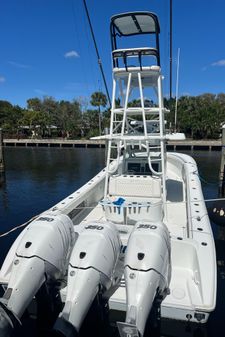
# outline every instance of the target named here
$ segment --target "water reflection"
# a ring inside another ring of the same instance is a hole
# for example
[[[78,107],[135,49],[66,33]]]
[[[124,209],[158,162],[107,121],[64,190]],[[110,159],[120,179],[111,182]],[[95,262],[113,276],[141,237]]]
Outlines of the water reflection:
[[[0,187],[2,198],[2,203],[3,209],[7,209],[8,207],[8,199],[7,194],[6,177],[5,172],[0,172]]]

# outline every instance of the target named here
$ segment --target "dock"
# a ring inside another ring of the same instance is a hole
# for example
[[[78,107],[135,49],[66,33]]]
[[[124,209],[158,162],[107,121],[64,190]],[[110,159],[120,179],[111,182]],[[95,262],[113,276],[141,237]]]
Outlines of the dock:
[[[20,147],[71,147],[76,148],[74,147],[95,148],[105,148],[105,141],[101,140],[80,140],[64,139],[60,138],[58,139],[4,139],[3,143],[5,147],[11,146]],[[178,141],[167,141],[167,150],[196,150],[221,151],[222,147],[221,140],[190,140],[186,140]]]
[[[104,141],[96,140],[80,140],[64,139],[61,138],[57,139],[4,139],[4,146],[6,147],[10,146],[21,147],[86,147],[84,148],[91,147],[97,147],[102,148],[100,147],[105,147],[105,143]]]
[[[221,151],[222,147],[222,143],[220,138],[220,140],[193,140],[185,139],[187,140],[177,141],[168,141],[167,144],[167,150],[194,150]]]

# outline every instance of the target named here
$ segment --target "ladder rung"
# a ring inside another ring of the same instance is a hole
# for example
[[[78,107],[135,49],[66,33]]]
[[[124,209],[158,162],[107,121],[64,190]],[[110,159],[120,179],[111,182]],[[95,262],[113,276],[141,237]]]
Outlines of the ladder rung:
[[[113,110],[113,113],[121,114],[128,113],[130,115],[135,115],[139,114],[143,112],[143,108],[141,107],[130,107],[126,109],[124,108],[118,108]],[[145,107],[144,110],[145,113],[148,114],[159,114],[160,112],[160,111],[159,107]],[[169,112],[169,110],[165,108],[162,108],[162,112],[167,113]]]
[[[151,162],[158,162],[162,161],[161,157],[160,159],[151,159]]]

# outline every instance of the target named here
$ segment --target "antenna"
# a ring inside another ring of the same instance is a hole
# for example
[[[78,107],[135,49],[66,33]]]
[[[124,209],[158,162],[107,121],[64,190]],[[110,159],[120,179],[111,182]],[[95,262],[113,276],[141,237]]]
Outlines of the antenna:
[[[104,84],[106,91],[109,104],[111,107],[111,101],[107,85],[105,77],[103,68],[101,59],[99,53],[96,41],[94,34],[93,28],[91,22],[88,10],[87,5],[85,0],[83,0],[83,2],[85,9],[88,21],[90,28],[91,33],[95,48],[97,56],[98,62],[102,76]]]
[[[178,97],[179,81],[179,71],[180,55],[180,48],[178,48],[177,66],[176,84],[176,95],[175,110],[175,131],[176,133],[177,125],[177,111],[178,101]]]
[[[173,26],[172,28],[173,11],[173,7],[172,0],[170,0],[170,100],[172,97],[172,30]]]

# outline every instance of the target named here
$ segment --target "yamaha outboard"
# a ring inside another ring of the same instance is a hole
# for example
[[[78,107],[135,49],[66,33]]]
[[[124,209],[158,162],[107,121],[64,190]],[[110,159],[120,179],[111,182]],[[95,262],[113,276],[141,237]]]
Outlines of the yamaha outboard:
[[[121,245],[118,231],[113,223],[108,222],[106,223],[96,223],[87,224],[79,236],[72,252],[69,264],[67,287],[67,292],[65,305],[54,327],[54,336],[73,337],[77,335],[91,305],[94,299],[99,292],[103,293],[111,287],[114,283],[115,268],[117,264],[120,252]]]
[[[129,238],[128,244],[125,257],[125,276],[126,288],[127,306],[126,319],[125,323],[118,323],[119,330],[121,337],[134,336],[143,336],[147,319],[151,310],[154,299],[158,297],[162,300],[168,293],[169,286],[171,275],[170,248],[170,239],[168,229],[162,222],[154,223],[143,221],[137,223]]]
[[[73,228],[73,224],[69,217],[65,215],[49,216],[46,214],[39,217],[28,225],[19,236],[11,248],[3,264],[0,275],[2,279],[8,279],[7,288],[3,296],[0,300],[0,333],[1,337],[9,337],[14,329],[20,324],[20,320],[23,314],[35,295],[47,279],[52,281],[64,278],[68,265],[71,252],[75,239],[75,234]]]

